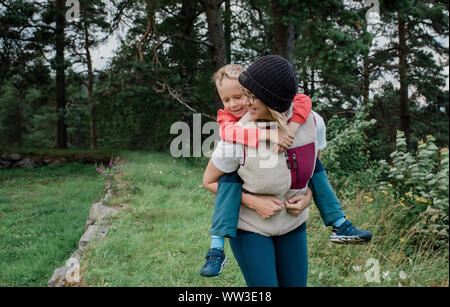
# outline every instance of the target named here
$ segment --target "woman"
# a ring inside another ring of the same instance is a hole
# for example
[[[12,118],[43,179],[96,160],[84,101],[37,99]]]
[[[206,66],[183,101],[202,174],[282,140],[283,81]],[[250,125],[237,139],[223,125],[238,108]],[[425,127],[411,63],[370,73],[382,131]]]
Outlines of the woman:
[[[296,196],[310,193],[307,186],[314,170],[317,153],[317,136],[314,116],[312,112],[306,122],[297,130],[293,144],[287,152],[282,154],[270,149],[274,144],[261,142],[256,148],[220,141],[205,171],[204,180],[205,187],[213,193],[217,192],[217,181],[222,175],[236,171],[243,181],[243,199],[239,214],[238,231],[236,238],[230,239],[230,244],[248,286],[306,286],[307,276],[307,262],[306,223],[308,208],[304,209],[304,202],[287,202]],[[286,60],[278,56],[267,56],[259,59],[249,66],[239,77],[239,82],[248,97],[248,105],[249,111],[238,123],[244,127],[269,129],[276,125],[281,129],[285,129],[288,120],[292,113],[291,103],[297,91],[298,81],[292,65]],[[274,196],[278,201],[273,201]]]

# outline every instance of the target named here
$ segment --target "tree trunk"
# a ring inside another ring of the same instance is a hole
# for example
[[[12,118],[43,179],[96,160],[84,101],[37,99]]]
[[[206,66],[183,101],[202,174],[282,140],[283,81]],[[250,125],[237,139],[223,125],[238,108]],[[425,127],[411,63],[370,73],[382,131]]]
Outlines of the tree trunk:
[[[65,91],[65,71],[64,48],[65,44],[64,40],[65,20],[65,0],[56,0],[56,19],[55,38],[56,56],[55,60],[56,72],[56,90],[57,116],[57,148],[62,149],[67,149],[67,127],[65,121],[66,104]]]
[[[280,6],[279,0],[272,0],[271,3],[272,7],[272,11],[274,19],[274,52],[279,55],[289,60],[293,60],[292,59],[294,48],[294,22],[289,22],[287,23],[282,21],[282,18],[288,16],[289,10],[288,8]]]
[[[410,123],[408,101],[408,93],[407,70],[406,29],[405,22],[399,14],[398,19],[399,52],[399,69],[400,87],[399,94],[400,116],[400,129],[404,132],[406,140],[408,150],[409,150],[410,130]]]
[[[225,0],[224,24],[226,53],[226,61],[227,63],[231,63],[231,18],[232,14],[231,9],[231,5],[230,0]]]
[[[96,116],[95,107],[95,103],[92,96],[94,84],[94,76],[93,69],[92,60],[90,52],[90,41],[89,37],[88,26],[86,22],[84,22],[85,45],[86,59],[87,66],[88,70],[88,84],[87,88],[88,92],[88,99],[90,114],[89,122],[90,124],[90,145],[91,149],[97,149],[97,137],[95,120]]]
[[[198,9],[197,5],[197,1],[189,0],[182,0],[181,8],[179,16],[179,22],[178,26],[179,32],[182,38],[178,40],[176,45],[177,51],[177,55],[179,55],[180,61],[180,73],[182,77],[187,82],[183,82],[182,95],[190,96],[195,82],[195,78],[197,74],[197,66],[195,61],[197,49],[195,39],[194,24],[197,14]],[[186,121],[193,116],[184,112],[182,112],[180,120],[182,121]],[[168,107],[168,112],[170,112],[174,105],[170,104]]]
[[[193,38],[194,20],[195,20],[197,9],[197,5],[196,1],[188,0],[183,0],[180,15],[180,19],[179,28],[181,36],[188,39],[180,39],[178,43],[179,48],[180,52],[181,64],[181,73],[184,79],[188,80],[187,84],[186,86],[190,87],[193,85],[196,73],[192,68],[196,66],[194,52],[195,54],[195,42],[188,40]]]
[[[311,84],[310,95],[311,97],[314,96],[315,92],[315,72],[314,67],[311,67]]]
[[[362,83],[363,101],[363,105],[367,105],[369,102],[370,80],[370,75],[369,56],[370,48],[362,54],[363,58]],[[370,34],[367,28],[367,20],[362,22],[358,20],[355,24],[357,28],[361,28],[363,33],[362,37],[363,43],[367,44],[370,47],[372,44],[372,39]]]
[[[201,2],[205,9],[207,19],[208,27],[208,37],[211,44],[210,50],[211,54],[211,58],[212,66],[214,72],[226,64],[226,58],[225,37],[222,16],[221,3],[223,2],[220,0],[202,0]],[[215,99],[216,109],[222,108],[222,104],[219,96],[216,93]]]
[[[363,60],[363,104],[366,105],[369,103],[369,95],[370,85],[370,81],[369,76],[370,78],[369,63],[368,56],[366,55],[364,55]]]

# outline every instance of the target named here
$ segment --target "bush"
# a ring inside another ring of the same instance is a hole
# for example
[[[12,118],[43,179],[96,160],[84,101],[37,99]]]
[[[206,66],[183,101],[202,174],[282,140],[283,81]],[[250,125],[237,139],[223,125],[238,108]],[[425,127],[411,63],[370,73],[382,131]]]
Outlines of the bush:
[[[366,120],[367,114],[363,109],[356,114],[354,118],[348,119],[334,116],[327,122],[327,146],[323,152],[323,160],[326,170],[331,173],[342,176],[346,176],[360,171],[369,167],[370,161],[369,150],[371,142],[366,135],[365,132],[373,127],[376,123],[376,119]]]
[[[440,150],[435,144],[435,137],[427,136],[426,141],[420,141],[415,156],[410,152],[406,152],[406,140],[402,131],[397,131],[396,150],[391,154],[392,166],[384,160],[380,161],[381,189],[387,193],[392,192],[400,205],[406,209],[402,222],[407,226],[412,228],[412,234],[430,240],[434,246],[441,246],[448,243],[449,234],[448,229],[449,222],[448,218],[449,202],[449,155],[447,147]]]

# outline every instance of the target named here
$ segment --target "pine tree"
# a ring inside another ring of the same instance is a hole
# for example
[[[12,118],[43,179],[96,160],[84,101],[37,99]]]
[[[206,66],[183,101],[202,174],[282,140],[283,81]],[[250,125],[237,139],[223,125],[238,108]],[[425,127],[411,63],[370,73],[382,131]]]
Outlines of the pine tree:
[[[448,111],[443,100],[448,100],[448,91],[444,89],[446,77],[443,72],[443,67],[448,64],[448,48],[443,43],[443,37],[448,37],[448,1],[426,1],[404,0],[394,2],[388,1],[383,1],[380,10],[382,21],[385,25],[386,33],[383,34],[391,41],[388,48],[377,51],[376,56],[387,60],[383,67],[393,71],[395,78],[399,85],[398,94],[399,117],[400,121],[399,129],[404,131],[409,150],[412,138],[416,139],[424,132],[416,130],[414,121],[424,121],[419,116],[424,108],[434,111],[440,120],[428,123],[428,129],[432,135],[442,130],[441,125],[444,118],[448,116]],[[430,107],[431,106],[438,106],[438,108]]]

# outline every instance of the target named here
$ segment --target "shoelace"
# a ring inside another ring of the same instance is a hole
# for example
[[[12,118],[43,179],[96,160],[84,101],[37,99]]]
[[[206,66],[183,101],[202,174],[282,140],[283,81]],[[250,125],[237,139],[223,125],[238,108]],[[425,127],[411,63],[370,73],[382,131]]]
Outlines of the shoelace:
[[[220,259],[221,257],[217,255],[211,255],[207,257],[207,264],[215,264],[220,262]]]

